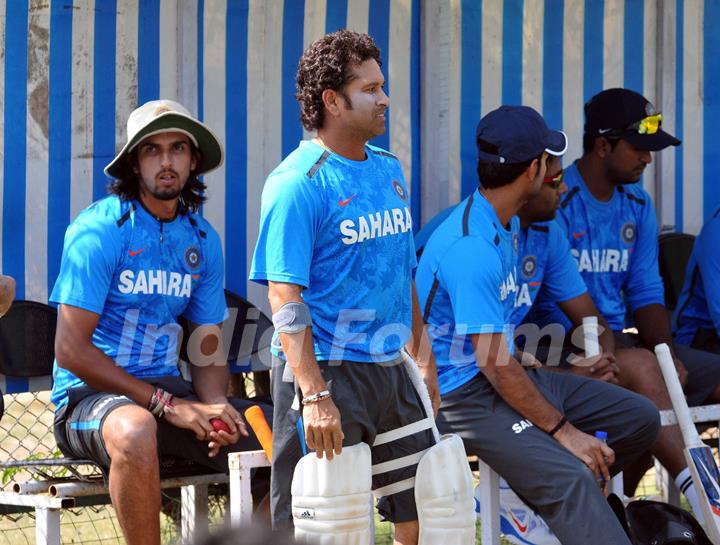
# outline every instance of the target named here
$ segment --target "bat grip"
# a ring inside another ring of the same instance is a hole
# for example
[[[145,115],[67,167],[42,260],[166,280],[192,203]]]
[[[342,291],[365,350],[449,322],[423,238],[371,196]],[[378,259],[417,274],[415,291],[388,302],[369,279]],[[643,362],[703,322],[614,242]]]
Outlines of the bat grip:
[[[272,461],[272,432],[269,426],[262,410],[258,405],[253,405],[245,410],[244,415],[254,432],[269,461]]]
[[[700,441],[695,426],[691,419],[686,399],[680,383],[673,359],[667,344],[663,343],[655,346],[655,353],[662,372],[663,376],[678,422],[686,446],[697,445]]]
[[[589,358],[590,357],[598,356],[600,353],[598,329],[599,329],[597,317],[595,316],[588,316],[583,318],[583,332],[585,352],[585,356]]]

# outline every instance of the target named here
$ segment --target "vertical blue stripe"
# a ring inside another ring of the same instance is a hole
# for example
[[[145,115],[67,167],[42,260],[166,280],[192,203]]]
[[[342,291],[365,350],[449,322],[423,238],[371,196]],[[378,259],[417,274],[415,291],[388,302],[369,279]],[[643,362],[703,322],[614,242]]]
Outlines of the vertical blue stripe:
[[[644,2],[636,0],[625,1],[624,21],[624,87],[631,89],[643,94],[644,90]]]
[[[247,67],[248,0],[228,0],[227,9],[226,38],[226,118],[226,151],[225,224],[226,285],[230,290],[244,296],[246,292],[246,219],[247,197]]]
[[[502,104],[520,105],[522,101],[522,84],[523,20],[524,0],[505,0],[503,11],[503,24],[502,87]]]
[[[382,68],[383,73],[387,82],[386,91],[390,98],[390,108],[393,108],[393,103],[391,83],[393,83],[388,81],[389,75],[389,35],[390,13],[390,0],[370,0],[369,8],[368,31],[369,35],[374,39],[381,52]],[[389,125],[388,130],[383,134],[373,139],[371,143],[384,149],[389,149]]]
[[[475,128],[480,119],[481,105],[482,28],[482,3],[471,0],[461,0],[461,66],[460,97],[461,103],[459,112],[460,120],[460,144],[461,199],[465,198],[478,187],[478,182],[476,170],[477,160],[477,153],[475,141]]]
[[[720,21],[720,0],[705,0],[704,13],[704,113],[704,186],[704,218],[708,218],[720,205],[720,188],[718,188],[718,179],[720,179],[720,146],[717,141],[717,130],[720,125],[720,36],[717,26]]]
[[[420,77],[420,50],[421,46],[420,37],[420,0],[413,0],[411,7],[412,11],[411,18],[410,92],[410,117],[412,152],[411,162],[412,178],[409,182],[412,186],[412,193],[411,212],[413,221],[414,231],[417,232],[421,226],[421,202],[422,194],[421,145],[420,122],[421,114],[420,91],[421,82]]]
[[[300,108],[295,96],[296,83],[295,85],[298,62],[303,52],[303,40],[304,0],[290,0],[285,2],[283,11],[282,60],[282,106],[281,149],[283,158],[296,148],[303,135],[300,121]]]
[[[550,127],[559,128],[564,127],[563,118],[563,52],[564,10],[564,0],[545,0],[543,42],[543,115]]]
[[[115,121],[116,99],[116,17],[117,7],[116,0],[96,0],[95,5],[94,32],[93,121],[93,200],[97,200],[107,193],[106,189],[108,181],[103,171],[104,167],[113,160],[115,152]]]
[[[6,3],[6,22],[5,55],[5,69],[4,126],[13,130],[5,132],[4,145],[4,193],[2,243],[3,259],[3,273],[13,276],[16,281],[16,295],[18,299],[25,299],[25,252],[24,247],[25,231],[27,98],[28,6],[27,0],[11,0]]]
[[[347,23],[347,2],[353,0],[328,0],[326,8],[326,21],[325,28],[327,34],[346,27]]]
[[[49,76],[48,193],[51,199],[51,204],[48,208],[47,247],[48,294],[51,292],[58,273],[63,247],[63,234],[69,222],[70,213],[72,108],[72,26],[73,0],[56,1],[51,3],[49,56],[50,56]]]
[[[197,95],[198,97],[197,110],[198,119],[202,121],[204,118],[204,95],[203,91],[204,73],[204,0],[198,0],[197,23]]]
[[[138,106],[150,100],[159,99],[160,25],[160,0],[140,0],[138,12]]]
[[[676,0],[676,102],[675,106],[676,112],[676,118],[675,122],[676,130],[676,135],[679,139],[683,139],[684,106],[683,108],[684,96],[683,84],[684,76],[683,47],[684,39],[684,0]],[[675,147],[675,219],[676,231],[680,232],[684,232],[684,220],[683,207],[684,203],[683,194],[683,176],[684,146]]]
[[[585,0],[584,31],[584,85],[583,90],[585,102],[603,89],[603,74],[604,66],[603,59],[604,37],[603,33],[604,27],[604,0]]]

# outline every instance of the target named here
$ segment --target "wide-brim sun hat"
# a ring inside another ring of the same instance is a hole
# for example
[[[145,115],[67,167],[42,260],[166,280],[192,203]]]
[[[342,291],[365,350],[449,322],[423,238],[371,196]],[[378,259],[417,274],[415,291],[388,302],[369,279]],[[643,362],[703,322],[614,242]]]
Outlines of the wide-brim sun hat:
[[[103,169],[106,175],[116,179],[122,177],[126,171],[126,157],[141,141],[150,136],[168,132],[177,132],[185,134],[201,152],[201,159],[195,170],[198,175],[207,173],[217,168],[223,163],[224,153],[222,145],[211,129],[193,117],[187,109],[177,102],[165,99],[160,99],[147,102],[133,111],[129,117],[127,124],[127,142],[113,160]]]

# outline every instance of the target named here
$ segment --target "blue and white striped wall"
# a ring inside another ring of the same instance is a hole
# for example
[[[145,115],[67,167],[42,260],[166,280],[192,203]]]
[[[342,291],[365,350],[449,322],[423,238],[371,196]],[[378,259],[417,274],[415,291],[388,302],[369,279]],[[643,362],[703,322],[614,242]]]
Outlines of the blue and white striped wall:
[[[566,165],[582,153],[583,102],[604,88],[623,86],[641,92],[663,110],[665,128],[685,141],[681,147],[656,154],[654,164],[645,173],[643,184],[656,201],[662,225],[695,234],[709,214],[720,205],[720,139],[714,134],[720,123],[720,0],[460,0],[451,2],[432,2],[432,19],[423,18],[423,158],[434,153],[434,163],[423,162],[423,220],[476,188],[474,129],[479,117],[503,103],[531,105],[543,113],[552,126],[565,129],[571,139]]]
[[[224,166],[206,177],[210,198],[202,211],[221,234],[226,258],[226,285],[262,305],[265,293],[246,281],[258,224],[260,192],[266,175],[304,136],[294,95],[294,74],[304,47],[328,31],[344,27],[371,33],[382,50],[384,68],[392,101],[388,131],[377,143],[398,154],[416,197],[420,194],[419,0],[91,0],[0,0],[0,262],[0,270],[18,279],[18,298],[46,301],[58,271],[65,228],[80,210],[104,194],[107,181],[101,171],[125,141],[125,123],[130,112],[140,103],[160,97],[177,99],[211,126],[227,146]],[[419,198],[412,210],[419,225]]]
[[[107,181],[101,171],[125,140],[125,121],[135,105],[160,96],[179,100],[206,121],[226,143],[227,157],[224,167],[208,176],[209,200],[203,212],[220,232],[224,246],[228,287],[263,305],[264,292],[245,280],[257,230],[260,194],[266,174],[304,137],[294,97],[294,71],[304,46],[324,33],[345,26],[370,33],[381,46],[391,101],[389,132],[377,142],[398,154],[411,185],[416,226],[475,187],[474,127],[481,115],[503,103],[526,103],[542,111],[553,125],[564,128],[572,140],[568,161],[580,155],[583,101],[602,88],[622,85],[641,91],[663,110],[665,127],[685,141],[681,148],[660,153],[644,178],[645,187],[656,200],[662,224],[695,233],[709,213],[720,204],[720,148],[713,132],[720,124],[720,0],[0,0],[0,270],[17,278],[19,297],[45,301],[57,275],[65,227],[80,210],[104,194]]]

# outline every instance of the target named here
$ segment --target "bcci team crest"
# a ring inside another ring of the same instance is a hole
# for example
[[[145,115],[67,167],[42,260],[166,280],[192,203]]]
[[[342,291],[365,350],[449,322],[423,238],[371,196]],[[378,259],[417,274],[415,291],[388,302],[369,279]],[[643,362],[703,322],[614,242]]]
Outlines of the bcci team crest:
[[[188,267],[192,270],[196,270],[200,265],[201,261],[201,257],[199,249],[195,246],[191,246],[186,249],[184,256],[185,262]]]
[[[392,184],[394,189],[398,195],[402,200],[407,201],[408,197],[407,193],[398,180],[392,180]]]
[[[636,235],[636,225],[632,222],[627,222],[622,226],[621,231],[621,236],[623,240],[626,244],[630,244],[635,241]]]
[[[524,279],[531,279],[535,274],[537,267],[537,258],[533,255],[528,255],[523,258],[521,269],[521,273]]]

